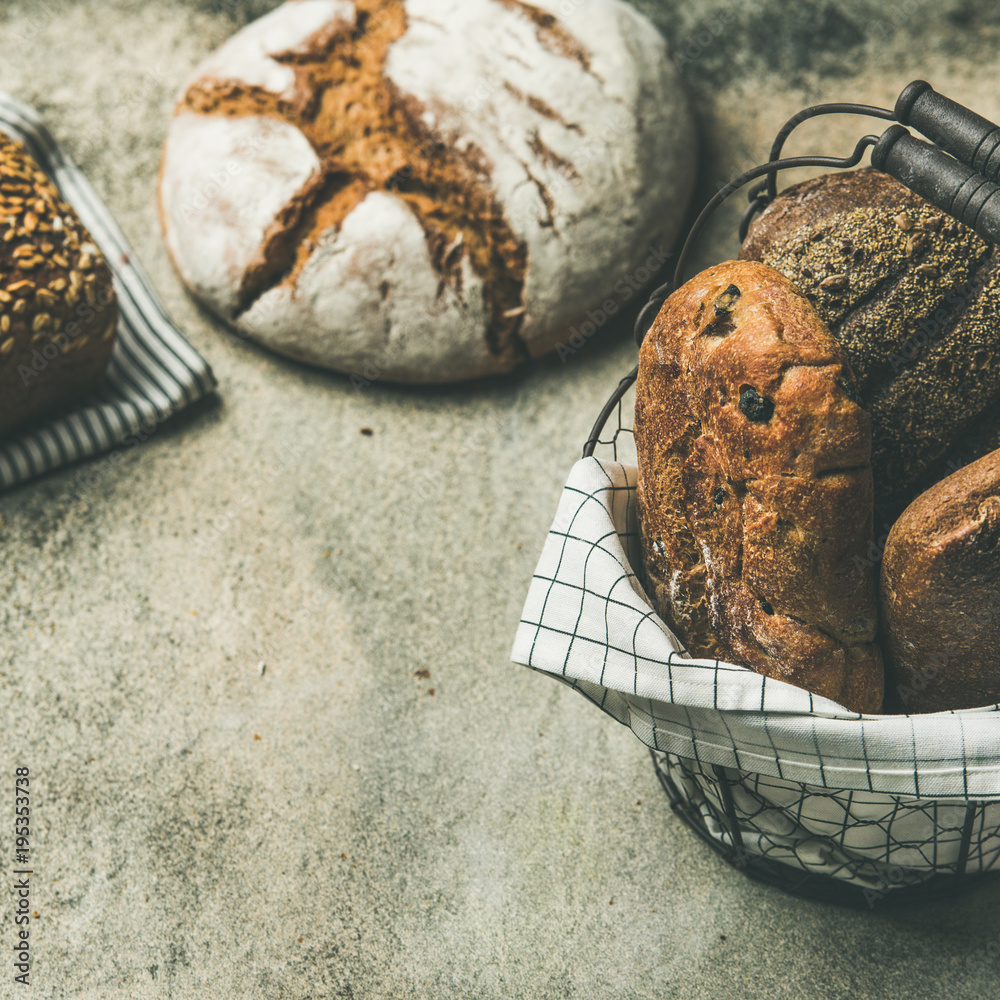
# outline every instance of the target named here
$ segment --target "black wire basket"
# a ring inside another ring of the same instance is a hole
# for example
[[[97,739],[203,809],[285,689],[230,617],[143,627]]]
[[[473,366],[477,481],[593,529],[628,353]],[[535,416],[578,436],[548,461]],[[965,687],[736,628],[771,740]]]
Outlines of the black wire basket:
[[[633,729],[651,746],[655,770],[676,814],[716,852],[746,875],[799,896],[869,907],[937,899],[984,884],[1000,875],[1000,766],[993,746],[1000,706],[988,706],[972,715],[948,712],[949,718],[833,715],[836,706],[778,709],[783,718],[807,724],[813,734],[799,771],[768,771],[767,757],[751,742],[761,721],[776,762],[779,756],[764,708],[766,683],[760,687],[760,712],[741,702],[729,718],[753,716],[754,722],[735,736],[717,702],[719,685],[745,683],[744,667],[690,660],[643,596],[640,607],[629,606],[636,622],[627,652],[644,665],[643,683],[664,670],[670,679],[665,713],[655,717],[651,708],[639,729],[628,718],[633,710],[641,716],[649,695],[640,695],[637,683],[612,690],[604,686],[604,664],[597,680],[583,676],[595,660],[612,652],[607,604],[586,611],[586,599],[602,596],[589,588],[587,578],[558,579],[568,543],[584,543],[583,567],[609,536],[617,534],[624,560],[616,563],[614,585],[644,587],[641,558],[636,559],[636,526],[602,523],[599,541],[554,526],[549,538],[558,557],[548,576],[540,563],[534,579],[544,595],[537,618],[530,616],[531,594],[522,621],[527,639],[519,660],[568,682]],[[716,194],[699,214],[678,256],[673,280],[654,291],[635,322],[635,337],[639,345],[670,292],[680,285],[694,245],[715,207],[742,186],[754,180],[739,235],[742,240],[754,215],[774,198],[776,172],[793,166],[853,167],[872,146],[872,163],[994,243],[1000,238],[1000,128],[916,81],[903,91],[893,110],[857,104],[827,104],[805,109],[788,121],[776,137],[769,161],[744,173]],[[615,478],[606,464],[600,467],[615,494],[634,492],[636,452],[632,433],[636,368],[622,379],[600,412],[584,448],[584,456],[621,466]],[[828,113],[858,114],[895,122],[882,136],[864,136],[847,158],[811,156],[780,159],[784,142],[799,122]],[[867,723],[894,734],[892,768],[905,759],[912,784],[886,780],[874,784],[865,736]],[[712,681],[713,699],[688,705],[673,699],[675,656],[681,657],[677,676]],[[841,771],[840,785],[828,779],[824,761],[834,759],[847,729],[860,739],[861,755],[848,761],[865,769]],[[564,604],[579,600],[578,618],[545,625],[548,596],[557,585],[564,587]],[[566,660],[535,661],[536,639],[548,628],[550,639],[566,637]],[[580,634],[593,653],[576,676],[566,670],[572,645]],[[685,720],[690,707],[717,721],[723,730],[701,729]],[[639,630],[652,617],[657,624],[651,650],[640,649]],[[917,127],[937,146],[913,138],[902,125]],[[935,756],[939,745],[958,750],[946,761]],[[972,758],[967,755],[966,737],[977,727]],[[951,743],[937,742],[943,726],[950,726]],[[790,779],[817,774],[822,785]],[[956,780],[935,782],[942,767]],[[658,742],[657,727],[670,733],[667,744]],[[663,632],[676,652],[663,654]],[[918,734],[932,753],[917,753]],[[609,695],[619,698],[619,709],[609,710]],[[624,506],[634,520],[634,496]],[[913,787],[915,794],[897,794],[897,789]]]
[[[940,899],[982,885],[1000,875],[1000,801],[963,797],[935,798],[840,789],[783,780],[741,769],[708,764],[674,754],[651,750],[654,769],[675,813],[722,858],[749,877],[801,897],[868,908]],[[585,454],[628,466],[636,463],[632,424],[635,371],[621,381],[603,408],[585,447]],[[641,566],[633,566],[640,584],[643,580]]]

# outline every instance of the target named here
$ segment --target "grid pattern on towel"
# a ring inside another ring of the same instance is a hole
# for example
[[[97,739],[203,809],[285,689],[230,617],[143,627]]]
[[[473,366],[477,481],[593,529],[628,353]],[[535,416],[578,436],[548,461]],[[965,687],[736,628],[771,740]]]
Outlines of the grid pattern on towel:
[[[215,380],[207,363],[193,349],[167,315],[151,283],[111,215],[80,170],[61,151],[34,111],[8,95],[0,92],[0,129],[23,142],[77,213],[111,267],[120,311],[116,342],[106,375],[98,389],[70,411],[0,441],[0,490],[72,462],[114,449],[141,431],[167,419],[215,389]]]
[[[772,779],[826,790],[928,798],[951,797],[969,800],[1000,800],[1000,712],[998,706],[929,715],[859,715],[804,690],[723,661],[691,659],[652,608],[633,569],[639,562],[635,501],[636,470],[632,465],[593,457],[579,461],[572,470],[532,580],[512,650],[512,659],[566,682],[634,732],[648,747],[700,765],[718,765]],[[627,401],[601,437],[615,455],[627,459]]]

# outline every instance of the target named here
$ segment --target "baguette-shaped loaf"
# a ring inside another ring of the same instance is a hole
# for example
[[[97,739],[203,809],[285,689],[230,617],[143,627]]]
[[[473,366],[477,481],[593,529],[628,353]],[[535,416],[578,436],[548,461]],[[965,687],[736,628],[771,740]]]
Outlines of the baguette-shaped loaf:
[[[887,679],[896,705],[905,712],[930,712],[990,705],[1000,700],[1000,451],[995,451],[941,481],[919,496],[896,521],[887,539],[882,565],[881,604]]]
[[[721,657],[810,690],[862,713],[880,709],[883,686],[881,655],[876,645],[877,607],[874,566],[866,557],[872,530],[871,432],[843,351],[810,304],[788,280],[766,265],[746,261],[722,263],[701,273],[668,298],[641,348],[636,400],[635,433],[639,464],[638,503],[647,581],[655,607],[693,655]]]

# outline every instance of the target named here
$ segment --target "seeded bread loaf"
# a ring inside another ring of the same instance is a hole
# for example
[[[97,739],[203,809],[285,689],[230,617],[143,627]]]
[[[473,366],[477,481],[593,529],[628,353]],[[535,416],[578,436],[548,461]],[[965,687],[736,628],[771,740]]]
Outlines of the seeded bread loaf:
[[[739,256],[769,264],[798,285],[844,348],[872,421],[872,458],[879,523],[893,519],[920,490],[930,469],[958,445],[970,424],[1000,398],[1000,252],[964,226],[946,216],[885,173],[867,169],[827,175],[784,190],[752,226]]]
[[[635,434],[639,462],[638,507],[648,589],[656,609],[694,655],[718,656],[808,689],[858,711],[877,711],[882,700],[882,664],[876,644],[876,588],[872,564],[858,568],[872,537],[872,493],[869,419],[857,400],[855,384],[844,354],[810,304],[787,279],[763,264],[748,261],[723,263],[701,273],[668,298],[642,345],[636,393]]]
[[[661,262],[682,221],[693,177],[695,140],[687,102],[661,36],[646,19],[620,0],[575,0],[565,20],[562,0],[292,0],[237,33],[198,68],[177,105],[164,150],[159,191],[166,244],[184,281],[207,306],[238,330],[282,354],[372,380],[441,382],[501,372],[570,340],[575,326],[614,297],[614,285],[652,259]]]
[[[64,408],[98,383],[111,357],[117,320],[117,306],[109,268],[75,213],[20,143],[0,132],[0,381],[0,435],[45,413]]]
[[[886,543],[882,566],[880,593],[883,643],[886,660],[887,689],[900,709],[912,713],[976,707],[1000,702],[1000,451],[995,451],[934,485],[910,504],[893,526]]]

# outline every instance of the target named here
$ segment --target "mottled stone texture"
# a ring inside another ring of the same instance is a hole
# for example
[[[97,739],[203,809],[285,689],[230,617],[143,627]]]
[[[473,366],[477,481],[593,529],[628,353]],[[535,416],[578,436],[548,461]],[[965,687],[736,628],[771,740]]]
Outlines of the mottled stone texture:
[[[52,998],[600,998],[977,998],[995,994],[998,888],[932,907],[854,912],[794,900],[729,869],[674,818],[639,742],[572,691],[506,659],[527,586],[562,483],[604,398],[636,357],[627,331],[613,325],[513,377],[443,390],[398,390],[372,376],[367,386],[280,360],[230,336],[187,298],[159,240],[154,181],[175,91],[197,63],[241,24],[274,4],[167,0],[0,2],[0,87],[35,105],[110,205],[176,318],[219,375],[219,401],[153,432],[141,446],[61,472],[1,496],[0,770],[29,765],[35,792],[32,998]],[[875,2],[642,2],[680,47],[706,43],[684,66],[706,140],[702,195],[764,156],[775,129],[806,102],[845,99],[891,102],[906,83],[920,77],[997,119],[997,13],[978,4],[900,2],[883,39]],[[790,146],[843,154],[871,123],[842,118],[804,127]],[[732,205],[705,235],[694,268],[737,254]],[[0,943],[12,955],[11,878],[2,877]],[[0,850],[9,873],[13,802],[0,795]],[[10,957],[0,962],[0,996],[15,995]],[[625,265],[606,284],[628,280]]]

